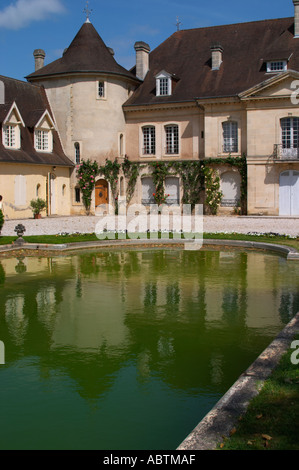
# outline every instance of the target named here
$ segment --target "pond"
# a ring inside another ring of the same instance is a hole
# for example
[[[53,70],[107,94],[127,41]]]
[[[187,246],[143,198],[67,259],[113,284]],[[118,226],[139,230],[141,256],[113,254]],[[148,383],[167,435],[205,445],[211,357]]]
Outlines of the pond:
[[[65,449],[144,450],[175,449],[243,372],[270,343],[277,334],[299,309],[299,264],[290,262],[278,255],[260,252],[226,251],[189,251],[156,248],[150,249],[80,252],[74,255],[45,257],[21,256],[17,258],[0,259],[0,340],[5,344],[5,364],[0,366],[0,449]]]

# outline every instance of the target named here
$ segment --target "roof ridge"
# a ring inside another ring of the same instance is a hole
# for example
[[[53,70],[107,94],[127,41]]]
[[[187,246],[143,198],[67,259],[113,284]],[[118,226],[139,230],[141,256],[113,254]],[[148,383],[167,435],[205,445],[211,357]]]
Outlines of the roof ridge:
[[[233,23],[229,23],[218,25],[214,25],[198,27],[187,29],[182,29],[173,33],[173,35],[174,35],[181,32],[186,32],[195,30],[206,29],[218,28],[232,26],[246,25],[256,23],[272,22],[276,21],[287,20],[293,20],[294,22],[294,17],[283,17],[281,18],[266,19],[260,20],[256,20],[241,22]]]

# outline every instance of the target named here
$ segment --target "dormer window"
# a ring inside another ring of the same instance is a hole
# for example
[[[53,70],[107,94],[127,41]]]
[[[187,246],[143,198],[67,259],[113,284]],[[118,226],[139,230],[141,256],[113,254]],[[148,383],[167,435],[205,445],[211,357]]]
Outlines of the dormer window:
[[[9,149],[20,149],[21,145],[21,126],[25,126],[19,111],[15,103],[13,103],[12,107],[3,122],[2,129],[2,142],[4,146]]]
[[[16,148],[16,135],[18,130],[17,126],[13,125],[5,125],[7,126],[3,126],[3,143],[5,147],[12,148]]]
[[[267,62],[267,72],[273,73],[286,71],[287,69],[287,61],[285,60],[274,60],[276,61],[271,61]]]
[[[35,127],[34,136],[34,142],[35,150],[39,152],[53,152],[53,137],[54,123],[48,111],[46,110],[38,122]]]
[[[162,71],[155,77],[156,79],[156,96],[170,96],[172,93],[172,80],[171,75],[164,71]]]
[[[48,151],[49,149],[49,131],[45,130],[36,130],[36,150],[44,151]]]

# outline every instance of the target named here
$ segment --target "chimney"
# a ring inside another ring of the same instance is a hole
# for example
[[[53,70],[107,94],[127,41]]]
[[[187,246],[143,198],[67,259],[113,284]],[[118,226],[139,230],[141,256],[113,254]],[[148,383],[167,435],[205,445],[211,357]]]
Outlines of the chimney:
[[[33,54],[35,61],[35,72],[44,66],[45,51],[41,49],[38,49],[34,50]]]
[[[294,14],[294,38],[299,38],[299,0],[293,0],[294,8],[295,9]]]
[[[211,46],[212,62],[212,70],[219,70],[222,62],[223,50],[222,46],[219,44],[214,44]]]
[[[143,81],[149,69],[149,58],[150,46],[144,42],[140,41],[135,43],[134,47],[136,52],[136,76]]]

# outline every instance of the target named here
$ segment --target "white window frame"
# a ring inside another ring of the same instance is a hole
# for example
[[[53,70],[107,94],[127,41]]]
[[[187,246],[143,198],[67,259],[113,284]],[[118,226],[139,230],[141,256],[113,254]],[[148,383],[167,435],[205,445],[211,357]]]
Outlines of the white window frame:
[[[35,147],[36,151],[41,152],[52,152],[51,140],[52,134],[51,130],[47,129],[36,129],[35,132]]]
[[[5,148],[10,148],[14,149],[19,148],[19,147],[16,142],[17,138],[18,126],[19,125],[7,124],[3,126],[2,131],[3,140],[3,144]]]
[[[156,80],[156,96],[171,96],[172,92],[172,79],[170,74],[164,71],[155,76]]]
[[[268,61],[267,64],[267,73],[275,73],[282,72],[287,70],[287,61],[285,60],[275,60],[273,61]]]
[[[281,139],[282,155],[289,158],[294,157],[297,159],[299,154],[299,116],[291,116],[285,117],[280,119],[281,135]]]
[[[51,153],[53,150],[53,129],[55,128],[54,123],[48,111],[46,110],[36,125],[34,131],[34,147],[37,152]],[[49,125],[46,128],[43,124],[46,119]]]
[[[145,125],[141,127],[142,133],[142,155],[148,157],[155,156],[156,154],[156,127],[153,125]]]
[[[20,113],[15,102],[14,102],[11,107],[6,117],[3,121],[2,128],[2,142],[4,147],[8,149],[21,149],[21,126],[26,127]]]
[[[169,123],[164,125],[164,138],[165,142],[164,154],[169,156],[174,155],[179,155],[180,151],[180,140],[179,125],[175,123]]]
[[[222,152],[227,154],[228,153],[238,153],[239,149],[239,141],[238,128],[239,130],[238,122],[233,120],[228,120],[230,121],[226,121],[222,122],[222,137],[223,147]]]

